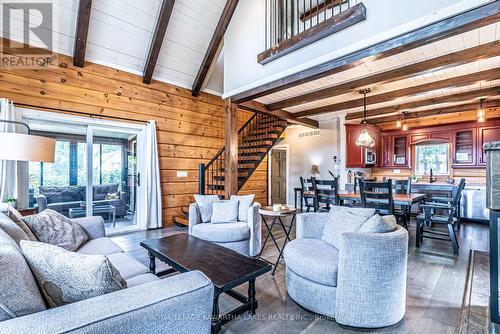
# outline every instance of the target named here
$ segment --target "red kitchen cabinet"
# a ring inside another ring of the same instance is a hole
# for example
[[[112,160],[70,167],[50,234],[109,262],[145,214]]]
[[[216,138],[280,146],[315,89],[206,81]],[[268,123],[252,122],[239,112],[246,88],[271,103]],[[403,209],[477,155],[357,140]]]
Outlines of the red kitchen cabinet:
[[[346,124],[346,168],[359,168],[374,167],[374,164],[365,164],[365,157],[366,149],[362,147],[356,145],[356,141],[361,131],[365,126],[360,124]],[[379,159],[380,145],[380,137],[378,129],[370,125],[366,125],[367,130],[370,135],[375,141],[376,145],[372,150],[377,153],[377,160]]]
[[[500,125],[496,125],[498,126],[494,126],[482,127],[478,128],[478,136],[477,145],[478,143],[477,152],[477,164],[481,166],[485,166],[487,162],[486,154],[484,153],[483,146],[484,144],[489,142],[500,141]]]
[[[462,129],[453,131],[453,161],[452,168],[469,167],[476,165],[476,145],[477,141],[476,134],[476,128],[471,128],[467,129]]]

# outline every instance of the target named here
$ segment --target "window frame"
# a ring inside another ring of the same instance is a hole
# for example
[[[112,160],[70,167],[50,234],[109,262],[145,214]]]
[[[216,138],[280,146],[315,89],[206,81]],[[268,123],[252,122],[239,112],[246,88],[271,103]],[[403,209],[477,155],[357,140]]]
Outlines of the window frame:
[[[423,142],[425,143],[414,144],[414,164],[415,168],[414,173],[418,176],[429,175],[430,171],[422,173],[419,170],[418,151],[419,147],[427,146],[446,146],[446,173],[438,173],[433,170],[433,175],[442,176],[446,176],[450,175],[451,171],[452,158],[451,155],[451,144],[448,142]]]

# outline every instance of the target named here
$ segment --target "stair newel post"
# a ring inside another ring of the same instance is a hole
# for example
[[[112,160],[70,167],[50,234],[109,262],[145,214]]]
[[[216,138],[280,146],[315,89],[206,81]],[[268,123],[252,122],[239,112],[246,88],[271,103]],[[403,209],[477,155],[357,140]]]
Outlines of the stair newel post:
[[[231,99],[226,99],[225,104],[225,171],[224,175],[225,177],[224,192],[227,199],[232,195],[236,195],[238,192],[238,134],[237,111],[237,105],[231,102]]]
[[[198,194],[203,195],[205,194],[205,164],[201,163],[198,166]]]

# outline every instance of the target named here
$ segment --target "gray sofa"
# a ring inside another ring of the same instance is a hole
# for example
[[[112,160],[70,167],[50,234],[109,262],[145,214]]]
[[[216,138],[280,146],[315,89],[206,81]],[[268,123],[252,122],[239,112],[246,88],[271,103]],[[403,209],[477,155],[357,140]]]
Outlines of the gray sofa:
[[[383,233],[342,233],[341,248],[337,249],[321,239],[325,225],[329,218],[330,213],[305,213],[297,215],[296,238],[287,245],[284,251],[284,257],[286,265],[286,285],[288,293],[293,300],[303,307],[319,314],[334,318],[339,324],[363,328],[378,328],[392,325],[400,321],[405,314],[408,241],[408,232],[398,225],[393,232]],[[387,216],[382,219],[390,219],[394,216]]]
[[[22,311],[27,303],[36,303],[44,305],[41,295],[25,260],[17,244],[7,233],[0,228],[0,333],[131,333],[210,333],[213,296],[213,285],[207,277],[199,272],[189,272],[161,280],[149,272],[145,266],[125,253],[121,248],[110,239],[105,237],[103,220],[99,217],[75,219],[84,228],[90,239],[76,251],[81,253],[106,255],[127,282],[128,288],[123,290],[56,308],[48,309],[29,315]],[[7,312],[2,312],[2,304],[8,298],[19,298],[15,302],[18,313],[16,318],[10,319]],[[14,283],[21,280],[29,285],[29,289],[18,288]],[[0,220],[10,219],[0,212]]]
[[[261,205],[255,202],[248,210],[247,217],[244,221],[225,223],[220,223],[214,224],[209,222],[205,223],[202,222],[200,210],[198,204],[192,203],[189,208],[189,234],[201,239],[212,242],[233,250],[245,256],[255,256],[259,254],[261,247],[261,218],[259,212]]]
[[[77,208],[81,207],[81,203],[86,200],[86,187],[80,186],[66,186],[62,187],[50,186],[44,186],[39,189],[40,194],[35,198],[40,212],[46,209],[51,209],[60,213],[68,217],[70,207],[71,208]],[[109,184],[107,185],[93,185],[93,200],[96,205],[113,205],[116,209],[116,216],[122,217],[128,214],[128,194],[125,192],[119,191],[119,184]],[[119,198],[111,200],[106,200],[106,195],[117,193]]]

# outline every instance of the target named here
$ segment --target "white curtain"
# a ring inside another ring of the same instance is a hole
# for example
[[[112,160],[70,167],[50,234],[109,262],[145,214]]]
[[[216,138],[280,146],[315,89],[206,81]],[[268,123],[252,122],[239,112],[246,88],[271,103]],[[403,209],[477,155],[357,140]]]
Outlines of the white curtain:
[[[149,229],[158,228],[162,227],[162,200],[159,163],[156,129],[156,121],[149,121],[147,126],[146,135],[146,153],[145,157],[146,161],[146,166],[145,170],[146,174],[141,177],[142,186],[144,186],[146,191],[146,227]]]
[[[6,160],[0,160],[0,202],[3,202],[6,198],[11,197],[18,198],[18,164],[16,161]],[[15,111],[13,103],[7,99],[1,98],[0,101],[0,120],[16,121]],[[0,132],[6,132],[13,133],[17,132],[17,125],[0,122]]]

